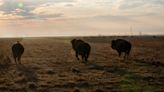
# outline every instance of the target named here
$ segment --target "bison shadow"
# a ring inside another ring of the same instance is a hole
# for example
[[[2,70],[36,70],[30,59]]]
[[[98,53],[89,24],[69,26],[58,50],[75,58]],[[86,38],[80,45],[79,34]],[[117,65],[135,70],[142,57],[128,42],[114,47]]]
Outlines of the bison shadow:
[[[164,67],[164,63],[159,61],[155,61],[151,60],[152,61],[149,60],[139,59],[135,59],[132,61],[135,61],[138,65],[145,66],[151,66],[160,67]]]
[[[121,68],[118,66],[113,66],[101,65],[94,63],[85,63],[89,68],[90,69],[98,70],[101,71],[111,73],[115,75],[121,76],[122,77],[126,77],[127,75],[131,77],[128,77],[128,79],[135,80],[136,81],[141,80],[147,82],[148,82],[153,79],[157,79],[152,76],[143,76],[139,74],[138,74],[135,72],[129,71],[129,70],[125,68]]]

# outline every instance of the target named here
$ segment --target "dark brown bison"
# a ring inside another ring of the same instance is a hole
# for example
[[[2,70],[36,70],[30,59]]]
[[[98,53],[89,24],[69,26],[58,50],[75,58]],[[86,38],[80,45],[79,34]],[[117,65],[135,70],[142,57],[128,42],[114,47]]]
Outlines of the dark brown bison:
[[[129,54],[130,54],[131,48],[132,47],[131,43],[123,39],[119,39],[115,40],[112,40],[111,45],[112,49],[117,50],[117,51],[120,57],[121,55],[121,53],[124,52],[125,54],[124,58],[128,58]]]
[[[17,41],[17,43],[12,46],[12,51],[15,62],[17,65],[17,60],[20,65],[21,63],[21,57],[24,52],[24,48],[22,44],[21,45],[19,41]]]
[[[71,40],[72,47],[74,50],[76,54],[76,58],[79,60],[78,54],[79,55],[80,55],[83,61],[87,61],[90,53],[91,47],[89,44],[79,39],[77,40],[78,39],[75,39]]]

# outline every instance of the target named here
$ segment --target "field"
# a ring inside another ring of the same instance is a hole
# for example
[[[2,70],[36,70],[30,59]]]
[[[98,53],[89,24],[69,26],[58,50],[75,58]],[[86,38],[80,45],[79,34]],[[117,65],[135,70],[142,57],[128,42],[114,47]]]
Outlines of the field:
[[[118,37],[114,36],[112,37],[63,37],[59,38],[55,37],[43,38],[1,38],[0,41],[1,42],[0,47],[0,92],[164,92],[164,36],[148,36],[138,37],[140,36],[132,37]],[[92,48],[90,56],[88,62],[84,63],[82,61],[78,61],[75,57],[74,52],[69,41],[74,38],[78,38],[82,39],[90,44]],[[115,39],[120,38],[126,39],[133,44],[132,50],[130,56],[128,60],[124,60],[123,57],[119,57],[116,51],[111,48],[111,40]],[[25,51],[22,57],[22,65],[16,65],[12,57],[11,50],[11,46],[18,40],[25,46]]]

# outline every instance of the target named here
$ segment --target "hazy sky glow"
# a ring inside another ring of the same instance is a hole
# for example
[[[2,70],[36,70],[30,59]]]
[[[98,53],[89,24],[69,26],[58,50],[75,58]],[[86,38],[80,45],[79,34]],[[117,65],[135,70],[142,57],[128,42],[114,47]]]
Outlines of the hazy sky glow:
[[[0,0],[0,37],[7,37],[42,36],[72,36],[103,35],[135,35],[140,33],[145,34],[151,34],[164,35],[164,0]]]

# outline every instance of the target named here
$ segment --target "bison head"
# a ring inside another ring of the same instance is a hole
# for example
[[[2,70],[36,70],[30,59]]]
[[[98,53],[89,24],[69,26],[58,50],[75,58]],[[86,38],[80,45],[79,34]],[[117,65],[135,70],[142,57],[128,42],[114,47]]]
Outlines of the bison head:
[[[71,40],[71,44],[74,45],[76,41],[76,39],[72,39],[74,40]]]
[[[114,49],[115,49],[116,45],[116,41],[114,40],[112,40],[111,43],[111,48]]]
[[[76,41],[78,40],[74,39],[72,41],[71,39],[71,43],[74,50],[75,49]]]

